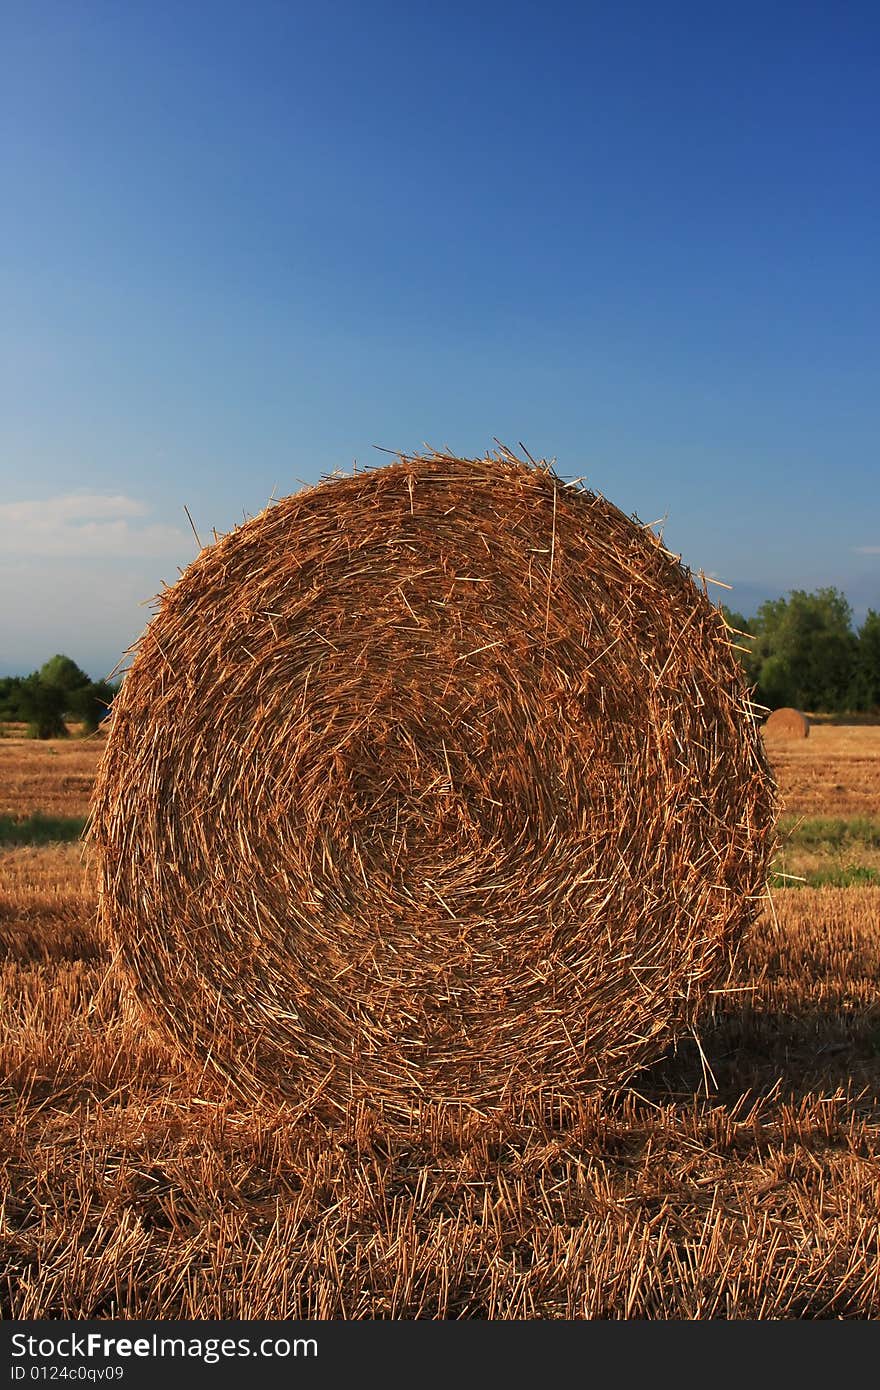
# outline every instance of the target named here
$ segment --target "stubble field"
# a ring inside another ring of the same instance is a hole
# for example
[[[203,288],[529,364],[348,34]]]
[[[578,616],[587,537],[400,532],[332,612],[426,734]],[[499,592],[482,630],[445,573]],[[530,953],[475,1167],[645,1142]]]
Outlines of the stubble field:
[[[770,745],[785,802],[784,838],[773,902],[744,944],[730,991],[718,997],[700,1035],[645,1073],[611,1106],[590,1103],[543,1126],[464,1115],[455,1124],[428,1110],[409,1134],[388,1134],[378,1117],[360,1110],[335,1130],[288,1105],[242,1106],[184,1067],[150,1031],[133,996],[95,935],[93,890],[78,842],[101,741],[95,739],[41,744],[6,736],[0,744],[0,1308],[8,1317],[245,1318],[429,1317],[532,1318],[874,1318],[880,1302],[880,726],[818,726],[803,743]]]

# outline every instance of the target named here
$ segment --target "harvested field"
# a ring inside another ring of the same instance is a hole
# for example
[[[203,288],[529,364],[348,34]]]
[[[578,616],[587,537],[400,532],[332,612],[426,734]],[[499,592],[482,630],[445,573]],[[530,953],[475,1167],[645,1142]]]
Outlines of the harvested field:
[[[425,1317],[872,1318],[880,1305],[880,888],[780,890],[740,952],[736,986],[701,1023],[701,1051],[690,1041],[647,1071],[609,1108],[585,1101],[575,1114],[539,1125],[463,1116],[457,1128],[429,1111],[406,1132],[389,1133],[361,1108],[332,1130],[294,1107],[241,1105],[204,1077],[187,1073],[163,1044],[145,1033],[135,1000],[109,979],[107,957],[95,933],[95,899],[75,844],[0,849],[0,991],[0,1179],[6,1198],[0,1230],[0,1308],[6,1317]],[[821,863],[857,844],[870,853],[880,797],[862,802],[858,821],[820,799],[830,768],[861,766],[863,783],[880,791],[880,730],[816,728],[797,754],[800,805],[810,809],[797,850]],[[80,792],[42,781],[56,816],[76,816]],[[9,741],[10,773],[47,751]],[[24,818],[47,805],[20,798],[15,813]],[[772,755],[790,776],[789,749]]]
[[[361,1110],[332,1132],[288,1106],[243,1106],[188,1072],[144,1029],[134,999],[111,984],[95,925],[96,903],[76,845],[1,850],[0,1181],[7,1196],[0,1233],[0,1307],[4,1316],[126,1316],[130,1318],[329,1318],[874,1318],[880,1305],[880,889],[777,891],[775,916],[762,917],[741,953],[737,987],[701,1025],[702,1053],[689,1041],[640,1077],[610,1109],[588,1101],[562,1122],[530,1127],[513,1116],[491,1124],[466,1116],[454,1132],[429,1113],[406,1134],[388,1134]],[[809,740],[814,780],[828,776],[824,758],[863,765],[867,786],[880,780],[878,732],[818,729]],[[805,831],[801,852],[836,852],[848,836],[830,816]],[[78,793],[43,783],[59,816],[76,815]],[[13,778],[43,750],[19,743],[8,767]],[[39,806],[22,798],[17,812],[30,816]],[[800,760],[809,803],[809,764]]]
[[[104,743],[98,738],[37,741],[24,738],[0,739],[0,816],[23,817],[38,812],[47,816],[86,817],[97,765]]]
[[[782,798],[784,812],[791,815],[880,819],[880,725],[844,725],[814,724],[807,740],[774,742],[770,751]]]
[[[635,1091],[608,1111],[587,1103],[561,1126],[465,1120],[453,1133],[430,1114],[407,1134],[390,1135],[356,1112],[341,1132],[285,1110],[236,1106],[205,1087],[199,1095],[161,1046],[144,1039],[133,1004],[105,986],[105,963],[61,958],[4,970],[4,1033],[0,1059],[7,1087],[3,1179],[10,1196],[5,1212],[5,1313],[19,1316],[302,1317],[872,1316],[880,1290],[877,1210],[880,1107],[877,992],[879,894],[826,890],[783,895],[779,924],[763,923],[744,962],[741,988],[702,1036],[718,1085],[706,1099],[700,1057],[691,1046],[640,1079]]]

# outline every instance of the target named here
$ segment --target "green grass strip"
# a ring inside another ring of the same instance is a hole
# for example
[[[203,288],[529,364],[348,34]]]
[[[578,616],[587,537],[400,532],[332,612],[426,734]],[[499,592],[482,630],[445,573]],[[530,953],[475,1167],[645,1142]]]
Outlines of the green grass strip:
[[[803,849],[844,848],[859,845],[871,848],[880,848],[880,822],[864,817],[841,819],[817,817],[813,818],[800,818],[793,816],[785,816],[780,819],[779,830],[781,844],[784,849],[797,848]]]
[[[19,818],[8,815],[0,815],[0,846],[45,845],[62,842],[72,842],[80,839],[86,823],[83,817],[53,817],[37,812],[27,817]]]
[[[833,887],[842,888],[880,886],[880,869],[866,866],[850,866],[825,869],[813,870],[801,876],[786,876],[776,877],[775,871],[771,871],[770,885],[774,889]]]

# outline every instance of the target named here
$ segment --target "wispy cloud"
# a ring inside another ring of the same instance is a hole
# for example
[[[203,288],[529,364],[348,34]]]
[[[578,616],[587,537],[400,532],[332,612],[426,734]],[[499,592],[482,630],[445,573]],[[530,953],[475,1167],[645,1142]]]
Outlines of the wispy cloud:
[[[863,555],[880,555],[880,545],[869,545],[865,546],[853,547],[853,553]]]
[[[69,558],[134,557],[177,555],[191,547],[185,532],[178,527],[146,520],[151,509],[145,502],[125,495],[69,494],[42,499],[0,503],[0,553],[46,558],[57,557]]]

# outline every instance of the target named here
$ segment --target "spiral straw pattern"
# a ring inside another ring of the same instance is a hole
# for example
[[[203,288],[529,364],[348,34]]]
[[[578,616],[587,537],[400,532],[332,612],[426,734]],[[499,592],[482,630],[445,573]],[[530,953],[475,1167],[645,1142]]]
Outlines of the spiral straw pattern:
[[[707,992],[723,982],[731,951],[764,891],[775,816],[775,793],[742,675],[720,612],[652,532],[591,491],[563,483],[550,467],[503,451],[476,461],[435,453],[325,482],[284,499],[204,550],[160,600],[117,698],[92,808],[103,923],[152,1015],[187,1053],[250,1096],[267,1089],[335,1110],[358,1100],[404,1118],[428,1100],[488,1110],[616,1089],[693,1024]]]

